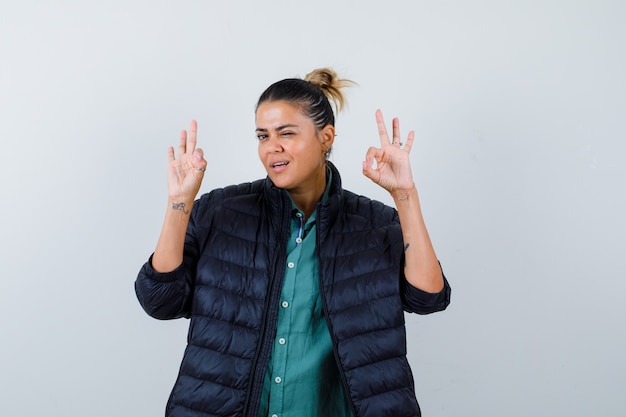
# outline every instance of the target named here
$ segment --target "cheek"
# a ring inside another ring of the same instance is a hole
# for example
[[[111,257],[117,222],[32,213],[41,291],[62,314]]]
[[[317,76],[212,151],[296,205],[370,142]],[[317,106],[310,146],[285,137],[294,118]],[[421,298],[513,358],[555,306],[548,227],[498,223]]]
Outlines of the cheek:
[[[321,155],[323,152],[323,147],[321,142],[316,138],[314,141],[312,141],[308,148],[308,150],[311,154],[311,156],[317,155]]]
[[[259,161],[263,164],[261,165],[265,166],[264,159],[264,153],[263,153],[261,144],[259,144],[258,147],[258,155]]]

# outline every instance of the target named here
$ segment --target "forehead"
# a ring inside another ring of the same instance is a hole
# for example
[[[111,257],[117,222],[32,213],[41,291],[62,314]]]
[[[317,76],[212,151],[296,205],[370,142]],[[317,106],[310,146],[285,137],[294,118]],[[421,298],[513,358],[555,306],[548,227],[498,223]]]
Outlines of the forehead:
[[[270,128],[286,124],[287,123],[300,125],[313,124],[311,120],[301,112],[300,106],[283,101],[272,101],[270,102],[264,102],[258,106],[255,116],[257,127],[262,128]]]

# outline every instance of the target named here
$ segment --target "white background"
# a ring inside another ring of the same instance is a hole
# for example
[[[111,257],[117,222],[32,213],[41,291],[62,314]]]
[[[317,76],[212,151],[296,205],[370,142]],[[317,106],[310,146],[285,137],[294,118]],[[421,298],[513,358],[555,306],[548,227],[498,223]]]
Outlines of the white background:
[[[417,132],[411,159],[430,233],[454,292],[449,310],[430,316],[407,316],[410,358],[422,411],[427,417],[623,416],[626,405],[626,289],[624,268],[626,220],[626,4],[622,1],[495,1],[222,1],[2,1],[0,8],[0,163],[2,201],[0,205],[0,413],[4,416],[108,417],[113,416],[151,417],[162,415],[185,345],[187,320],[163,322],[149,318],[136,302],[133,285],[136,274],[155,246],[166,201],[166,151],[193,117],[198,120],[200,145],[205,149],[209,165],[202,191],[265,176],[256,154],[253,112],[257,97],[270,83],[327,65],[360,84],[348,92],[349,109],[338,118],[333,160],[340,169],[345,188],[391,203],[386,194],[361,175],[361,161],[368,146],[378,144],[374,113],[380,107],[388,120],[399,115],[405,134],[410,127]]]

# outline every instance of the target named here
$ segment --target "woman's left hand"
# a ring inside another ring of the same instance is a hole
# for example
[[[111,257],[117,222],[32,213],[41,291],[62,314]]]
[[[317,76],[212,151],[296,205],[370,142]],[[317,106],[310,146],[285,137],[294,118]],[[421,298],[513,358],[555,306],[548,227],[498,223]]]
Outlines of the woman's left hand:
[[[414,139],[414,131],[410,131],[404,144],[401,139],[399,124],[399,120],[395,117],[392,122],[392,139],[389,138],[381,110],[376,110],[376,118],[381,144],[381,148],[371,147],[367,151],[365,160],[363,163],[363,174],[374,182],[393,194],[398,191],[401,192],[406,192],[412,189],[414,185],[410,164],[409,155]]]

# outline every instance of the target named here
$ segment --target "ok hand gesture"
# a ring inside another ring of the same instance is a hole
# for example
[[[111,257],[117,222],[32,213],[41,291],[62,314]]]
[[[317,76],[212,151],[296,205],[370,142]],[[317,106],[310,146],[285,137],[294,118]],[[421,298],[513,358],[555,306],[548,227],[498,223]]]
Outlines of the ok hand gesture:
[[[169,146],[168,153],[168,189],[169,197],[177,200],[186,201],[193,200],[198,192],[207,166],[207,162],[203,156],[203,152],[200,148],[196,149],[197,139],[197,122],[193,119],[189,128],[189,134],[186,130],[181,131],[177,159],[175,156],[174,148]]]
[[[392,122],[392,139],[389,138],[381,110],[376,110],[376,118],[381,144],[381,148],[371,147],[367,151],[365,160],[363,163],[363,174],[374,182],[393,194],[398,191],[404,193],[412,189],[414,185],[410,164],[409,155],[414,139],[414,132],[410,131],[404,145],[401,140],[399,124],[399,120],[395,117]]]

